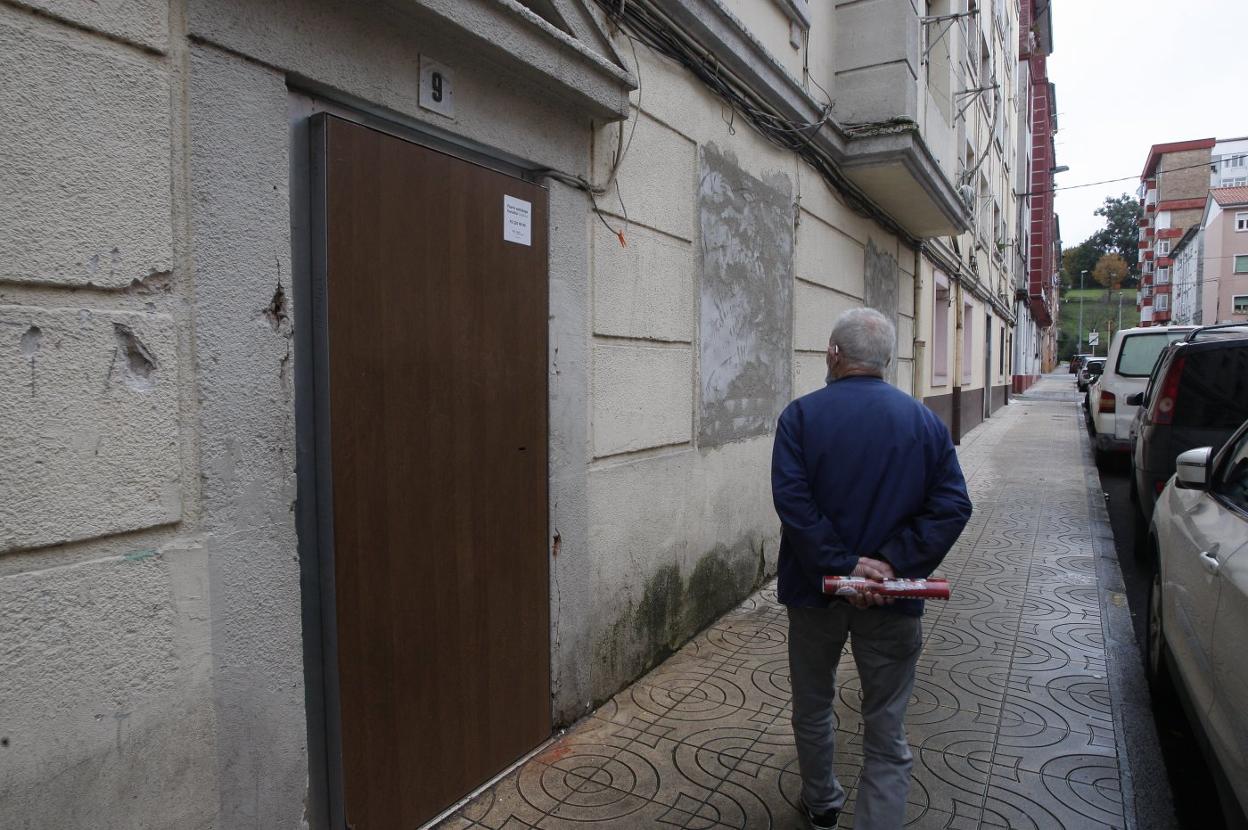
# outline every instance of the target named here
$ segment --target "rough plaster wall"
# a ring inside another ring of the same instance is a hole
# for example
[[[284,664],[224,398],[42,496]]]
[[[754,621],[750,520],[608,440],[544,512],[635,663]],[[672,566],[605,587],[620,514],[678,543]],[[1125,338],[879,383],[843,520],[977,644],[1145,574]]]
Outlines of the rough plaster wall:
[[[700,146],[700,176],[697,197],[702,257],[699,290],[699,379],[698,444],[707,447],[769,432],[782,407],[790,401],[794,232],[792,188],[790,177],[778,173],[765,182],[743,172],[732,155],[721,153],[713,143]]]
[[[446,27],[432,25],[428,14],[419,13],[419,4],[403,2],[401,12],[381,2],[349,2],[345,0],[189,0],[191,34],[348,94],[372,106],[386,108],[539,164],[582,175],[587,170],[584,132],[567,129],[569,109],[561,100],[482,58],[480,45],[452,40]],[[449,67],[454,73],[456,112],[452,119],[418,108],[419,56],[423,53]],[[489,27],[483,35],[496,44],[511,36],[508,31]],[[565,167],[569,159],[579,159],[581,167]]]
[[[590,537],[594,555],[593,594],[597,598],[593,652],[594,679],[593,694],[597,701],[609,696],[735,604],[764,574],[775,573],[779,526],[772,510],[768,469],[772,448],[769,436],[734,442],[709,451],[684,451],[599,466],[589,475]]]
[[[218,728],[218,769],[221,827],[297,828],[302,817],[307,775],[299,579],[293,507],[295,494],[289,225],[287,91],[283,75],[211,48],[194,47],[191,56],[191,142],[196,310],[195,341],[199,373],[204,547],[210,558],[212,637]]]
[[[77,564],[31,570],[0,577],[0,738],[0,800],[5,828],[96,830],[196,829],[214,827],[214,713],[209,703],[210,659],[205,626],[208,586],[199,551],[171,547],[140,549]]]
[[[898,302],[899,274],[896,256],[892,252],[878,248],[873,240],[869,240],[865,250],[865,289],[864,302],[866,306],[878,310],[897,325],[898,340],[901,341],[901,327],[898,318]],[[886,375],[890,382],[897,383],[897,364],[895,351],[894,361],[890,362]]]
[[[0,261],[0,281],[118,288],[171,268],[170,90],[160,58],[67,28],[41,17],[0,5],[0,129]]]
[[[122,1],[93,4],[37,3],[40,14],[0,5],[0,208],[0,412],[0,685],[0,820],[5,828],[205,828],[216,824],[215,713],[211,704],[207,570],[196,540],[176,524],[187,508],[185,403],[187,375],[176,321],[182,316],[173,269],[173,206],[169,61],[121,41],[153,47],[165,41],[167,4]],[[106,37],[52,19],[68,17],[79,27],[100,27]]]
[[[593,562],[590,544],[587,468],[590,453],[587,414],[589,410],[589,323],[590,292],[587,217],[590,202],[585,194],[559,185],[550,186],[550,379],[550,526],[552,534],[551,587],[552,710],[555,724],[566,724],[587,713],[592,701],[591,679],[592,665],[584,656],[591,652],[595,606],[592,584]]]
[[[181,500],[177,388],[178,368],[172,319],[166,315],[87,309],[42,309],[29,306],[0,306],[0,455],[5,473],[0,478],[0,552],[83,539],[174,522],[181,516]]]
[[[169,4],[166,0],[95,0],[89,3],[78,0],[10,0],[20,5],[28,6],[50,16],[73,22],[77,25],[147,48],[164,51],[168,42]]]

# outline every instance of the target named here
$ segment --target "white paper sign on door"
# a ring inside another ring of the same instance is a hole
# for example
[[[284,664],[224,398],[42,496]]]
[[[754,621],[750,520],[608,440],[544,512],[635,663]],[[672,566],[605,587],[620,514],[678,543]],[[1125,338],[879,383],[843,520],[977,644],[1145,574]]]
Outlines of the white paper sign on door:
[[[532,219],[532,207],[531,202],[504,195],[504,240],[531,247],[532,241],[531,229]]]

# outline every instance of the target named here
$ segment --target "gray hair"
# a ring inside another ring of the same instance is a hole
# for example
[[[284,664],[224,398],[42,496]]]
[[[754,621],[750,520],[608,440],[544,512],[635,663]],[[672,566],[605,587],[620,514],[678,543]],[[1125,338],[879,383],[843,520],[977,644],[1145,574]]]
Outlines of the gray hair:
[[[869,308],[856,308],[843,312],[837,319],[830,335],[830,345],[836,347],[843,360],[854,367],[879,371],[881,375],[891,361],[896,343],[896,328],[880,311]]]

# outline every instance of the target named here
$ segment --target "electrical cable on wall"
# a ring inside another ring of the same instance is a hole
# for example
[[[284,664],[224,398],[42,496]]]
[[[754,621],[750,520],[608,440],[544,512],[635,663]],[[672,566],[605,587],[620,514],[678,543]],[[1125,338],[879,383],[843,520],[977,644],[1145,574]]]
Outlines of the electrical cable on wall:
[[[824,104],[818,119],[806,122],[794,122],[768,110],[768,105],[743,83],[723,76],[727,74],[716,57],[641,2],[623,2],[619,0],[596,0],[616,29],[629,39],[638,73],[638,116],[634,120],[633,131],[640,116],[640,71],[636,53],[636,42],[682,65],[731,108],[731,115],[724,120],[734,130],[735,113],[740,112],[762,136],[780,148],[795,153],[810,165],[853,211],[875,221],[913,248],[921,248],[922,242],[866,197],[813,142],[813,136],[829,123],[848,136],[916,129],[910,119],[894,119],[888,122],[845,126],[838,125],[831,119],[832,103]],[[621,127],[621,137],[612,169],[604,185],[595,185],[582,177],[547,168],[537,172],[587,193],[600,220],[625,244],[623,231],[611,227],[597,203],[597,197],[605,194],[615,180],[631,139],[625,143]]]

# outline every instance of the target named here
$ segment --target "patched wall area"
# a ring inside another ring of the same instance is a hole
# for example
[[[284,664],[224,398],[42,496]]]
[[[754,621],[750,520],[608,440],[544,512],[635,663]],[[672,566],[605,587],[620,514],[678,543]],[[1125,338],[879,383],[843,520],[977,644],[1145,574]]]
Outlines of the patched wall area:
[[[740,169],[732,153],[723,153],[712,143],[699,148],[700,175],[697,196],[701,244],[701,265],[699,291],[699,378],[698,445],[708,447],[769,432],[783,407],[791,399],[792,313],[794,234],[792,187],[789,177],[777,174],[765,182]]]
[[[865,281],[864,302],[866,306],[878,310],[895,324],[899,341],[902,329],[898,315],[899,272],[897,258],[890,252],[878,248],[873,240],[869,239],[865,251]],[[885,373],[890,382],[896,383],[898,372],[897,352]]]

